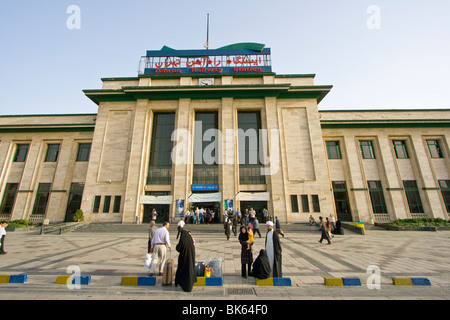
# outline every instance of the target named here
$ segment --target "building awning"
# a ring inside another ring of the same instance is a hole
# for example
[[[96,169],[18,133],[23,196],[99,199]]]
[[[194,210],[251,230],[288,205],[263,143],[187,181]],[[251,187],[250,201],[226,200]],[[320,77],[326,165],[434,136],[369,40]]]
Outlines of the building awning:
[[[222,201],[222,197],[221,192],[218,192],[214,193],[192,193],[189,197],[189,201],[190,203],[209,202],[220,202]]]
[[[270,192],[239,192],[236,196],[236,200],[239,201],[270,201]]]
[[[173,200],[173,196],[171,195],[142,195],[140,200],[141,204],[172,204]]]

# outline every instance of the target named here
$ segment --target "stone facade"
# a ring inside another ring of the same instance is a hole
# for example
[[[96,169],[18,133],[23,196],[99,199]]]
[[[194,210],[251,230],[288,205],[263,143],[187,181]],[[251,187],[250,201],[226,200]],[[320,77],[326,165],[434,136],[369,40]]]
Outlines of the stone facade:
[[[79,204],[87,221],[133,223],[137,221],[143,222],[145,217],[142,197],[149,193],[164,193],[171,196],[169,214],[170,220],[176,220],[176,200],[184,200],[186,209],[190,208],[191,185],[193,180],[193,157],[195,116],[197,112],[213,111],[218,113],[218,129],[223,135],[218,173],[222,209],[225,199],[233,200],[234,208],[239,207],[242,194],[267,192],[271,197],[265,203],[269,212],[279,217],[281,222],[307,222],[310,216],[339,216],[333,182],[345,182],[349,210],[347,218],[354,221],[372,222],[424,216],[448,219],[448,213],[440,182],[450,180],[448,138],[450,134],[450,110],[319,111],[318,105],[332,87],[314,85],[314,75],[277,75],[273,73],[240,75],[143,75],[131,78],[103,78],[103,88],[83,91],[98,107],[98,114],[79,115],[0,116],[0,179],[2,206],[1,218],[9,220],[28,219],[41,222],[46,219],[53,223],[69,220],[67,216],[72,183],[83,185],[82,196]],[[271,162],[266,167],[273,165],[263,184],[241,184],[239,178],[239,151],[237,135],[226,135],[226,130],[238,130],[238,111],[259,110],[261,117],[261,128],[268,130],[265,151]],[[149,163],[155,114],[161,112],[175,112],[176,143],[182,141],[187,147],[185,154],[177,154],[172,165],[171,184],[157,185],[148,183]],[[410,212],[409,200],[404,181],[415,181],[422,205],[421,212]],[[39,183],[52,183],[44,211],[35,211]],[[385,202],[380,212],[374,212],[371,188],[367,181],[379,183]],[[10,214],[3,206],[6,201],[6,186],[13,183],[19,184]],[[60,144],[58,158],[53,163],[45,160],[48,144]],[[88,161],[77,161],[80,143],[91,144]],[[16,162],[15,156],[19,144],[29,144],[25,162]],[[393,141],[404,141],[408,158],[397,158]],[[442,157],[432,157],[428,140],[438,141]],[[341,155],[337,158],[330,158],[327,142],[337,143]],[[361,141],[369,141],[374,158],[366,158],[362,153]],[[203,77],[214,78],[214,86],[200,86],[198,80]],[[181,131],[190,135],[181,137]]]

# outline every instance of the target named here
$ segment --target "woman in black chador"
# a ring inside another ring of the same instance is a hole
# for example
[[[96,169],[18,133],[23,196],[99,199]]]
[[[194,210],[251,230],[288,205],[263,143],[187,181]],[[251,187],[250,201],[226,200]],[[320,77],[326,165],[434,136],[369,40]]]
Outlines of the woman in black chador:
[[[249,246],[248,240],[249,242],[249,240],[247,227],[243,226],[241,226],[241,233],[240,233],[238,238],[241,245],[241,264],[242,276],[243,278],[247,278],[247,271],[248,269],[248,274],[250,277],[251,273],[251,267],[253,262],[252,247],[253,243]]]
[[[197,275],[195,269],[195,248],[194,244],[193,239],[189,231],[182,230],[179,242],[176,247],[176,249],[179,253],[178,260],[178,264],[175,277],[175,286],[180,285],[183,290],[187,292],[191,292],[194,284],[197,280]]]
[[[262,249],[261,248],[259,255],[253,264],[252,276],[258,279],[266,279],[270,277],[271,269],[270,263],[268,258],[267,255],[266,250]]]

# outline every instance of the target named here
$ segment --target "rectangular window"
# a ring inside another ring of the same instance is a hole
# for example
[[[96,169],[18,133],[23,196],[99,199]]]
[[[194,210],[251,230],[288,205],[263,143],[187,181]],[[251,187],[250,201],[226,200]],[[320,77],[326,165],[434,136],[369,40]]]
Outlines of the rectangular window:
[[[326,141],[326,145],[328,157],[328,159],[341,159],[340,147],[339,146],[339,141]]]
[[[18,187],[18,183],[7,183],[5,189],[0,211],[0,214],[12,214],[13,209],[17,193]]]
[[[94,201],[93,209],[93,213],[99,213],[100,204],[101,200],[101,196],[95,196]]]
[[[447,212],[450,213],[450,180],[439,180],[439,184],[440,186],[441,192],[446,208]]]
[[[407,180],[403,181],[405,191],[407,198],[408,203],[409,205],[410,213],[424,213],[423,207],[422,204],[416,182],[415,180]]]
[[[375,159],[375,155],[374,153],[372,141],[360,141],[360,146],[363,159]]]
[[[218,159],[219,137],[216,135],[207,135],[210,133],[218,132],[218,112],[197,112],[195,115],[194,151],[194,158],[193,175],[192,184],[219,184],[218,165]]]
[[[109,213],[110,208],[111,196],[105,196],[103,208],[103,213]]]
[[[314,212],[320,212],[319,196],[317,195],[312,195],[312,199],[313,209]]]
[[[32,214],[43,215],[45,215],[47,207],[49,196],[50,195],[51,183],[39,183]]]
[[[402,140],[394,140],[393,143],[397,159],[405,159],[409,158],[409,157],[406,145],[406,141]]]
[[[76,161],[89,161],[91,147],[91,143],[80,143],[78,149],[77,157]]]
[[[385,201],[383,190],[381,185],[381,181],[368,181],[369,192],[372,204],[373,212],[375,214],[383,214],[388,213]]]
[[[308,195],[301,195],[302,208],[302,212],[309,212],[309,208]]]
[[[297,195],[293,195],[289,196],[291,197],[291,206],[292,212],[299,212],[298,204],[298,200]]]
[[[259,140],[261,125],[260,111],[242,111],[238,113],[238,140],[239,162],[239,180],[240,184],[265,184],[265,175],[261,174],[261,170],[264,166],[261,164],[259,155],[261,151],[260,138]]]
[[[48,144],[46,157],[45,158],[45,162],[55,162],[57,161],[60,145],[61,144]]]
[[[427,143],[431,158],[443,158],[443,155],[441,149],[439,145],[439,141],[437,140],[427,140]]]
[[[16,151],[13,162],[25,162],[27,155],[29,147],[29,144],[18,144],[16,150]]]
[[[147,184],[158,185],[171,185],[172,163],[171,154],[173,146],[173,141],[170,139],[175,128],[175,113],[155,113],[154,115],[151,145],[150,153],[149,170],[147,180]]]
[[[119,213],[120,211],[121,200],[121,196],[115,196],[114,200],[113,213]]]

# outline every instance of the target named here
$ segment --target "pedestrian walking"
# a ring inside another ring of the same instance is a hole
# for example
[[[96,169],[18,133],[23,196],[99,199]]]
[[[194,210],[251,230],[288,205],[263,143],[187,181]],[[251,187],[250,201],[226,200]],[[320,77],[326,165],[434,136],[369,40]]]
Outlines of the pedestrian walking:
[[[268,211],[265,207],[263,210],[263,221],[265,224],[268,220]]]
[[[239,220],[237,215],[236,214],[233,218],[232,223],[232,230],[234,234],[235,237],[237,234],[237,228],[238,222]]]
[[[268,221],[266,224],[268,232],[267,231],[265,246],[267,255],[271,268],[271,273],[272,277],[282,277],[282,250],[280,241],[277,232],[274,232],[274,226],[272,221]]]
[[[167,247],[171,250],[171,246],[169,236],[169,232],[168,230],[170,225],[168,221],[163,223],[163,227],[157,229],[152,239],[150,253],[153,253],[153,258],[150,267],[150,276],[154,276],[153,275],[158,264],[159,264],[159,275],[162,275],[162,271],[167,258],[166,257]]]
[[[281,228],[280,222],[277,216],[275,216],[275,230],[278,234],[282,235],[283,239],[284,237],[284,233]]]
[[[256,235],[256,232],[258,234],[261,239],[261,235],[259,229],[259,222],[257,218],[255,217],[254,221],[253,222],[253,227],[254,235]]]
[[[6,228],[8,225],[9,224],[5,221],[1,221],[0,226],[0,242],[1,240],[0,249],[0,254],[4,254],[8,253],[4,250],[5,248],[4,243],[5,245],[6,232]]]
[[[326,239],[329,245],[330,244],[331,244],[330,238],[329,238],[327,230],[327,226],[326,221],[325,222],[321,216],[319,217],[321,233],[321,237],[319,241],[321,244],[324,238],[325,239]]]
[[[231,228],[232,230],[231,218],[227,216],[225,216],[225,220],[224,224],[225,234],[227,236],[227,240],[229,240],[230,236]]]
[[[148,249],[147,253],[150,253],[152,239],[157,228],[154,221],[151,221],[149,225],[148,236],[149,234],[148,243]]]
[[[156,224],[156,221],[157,213],[155,208],[153,208],[152,213],[152,221],[155,221]]]

